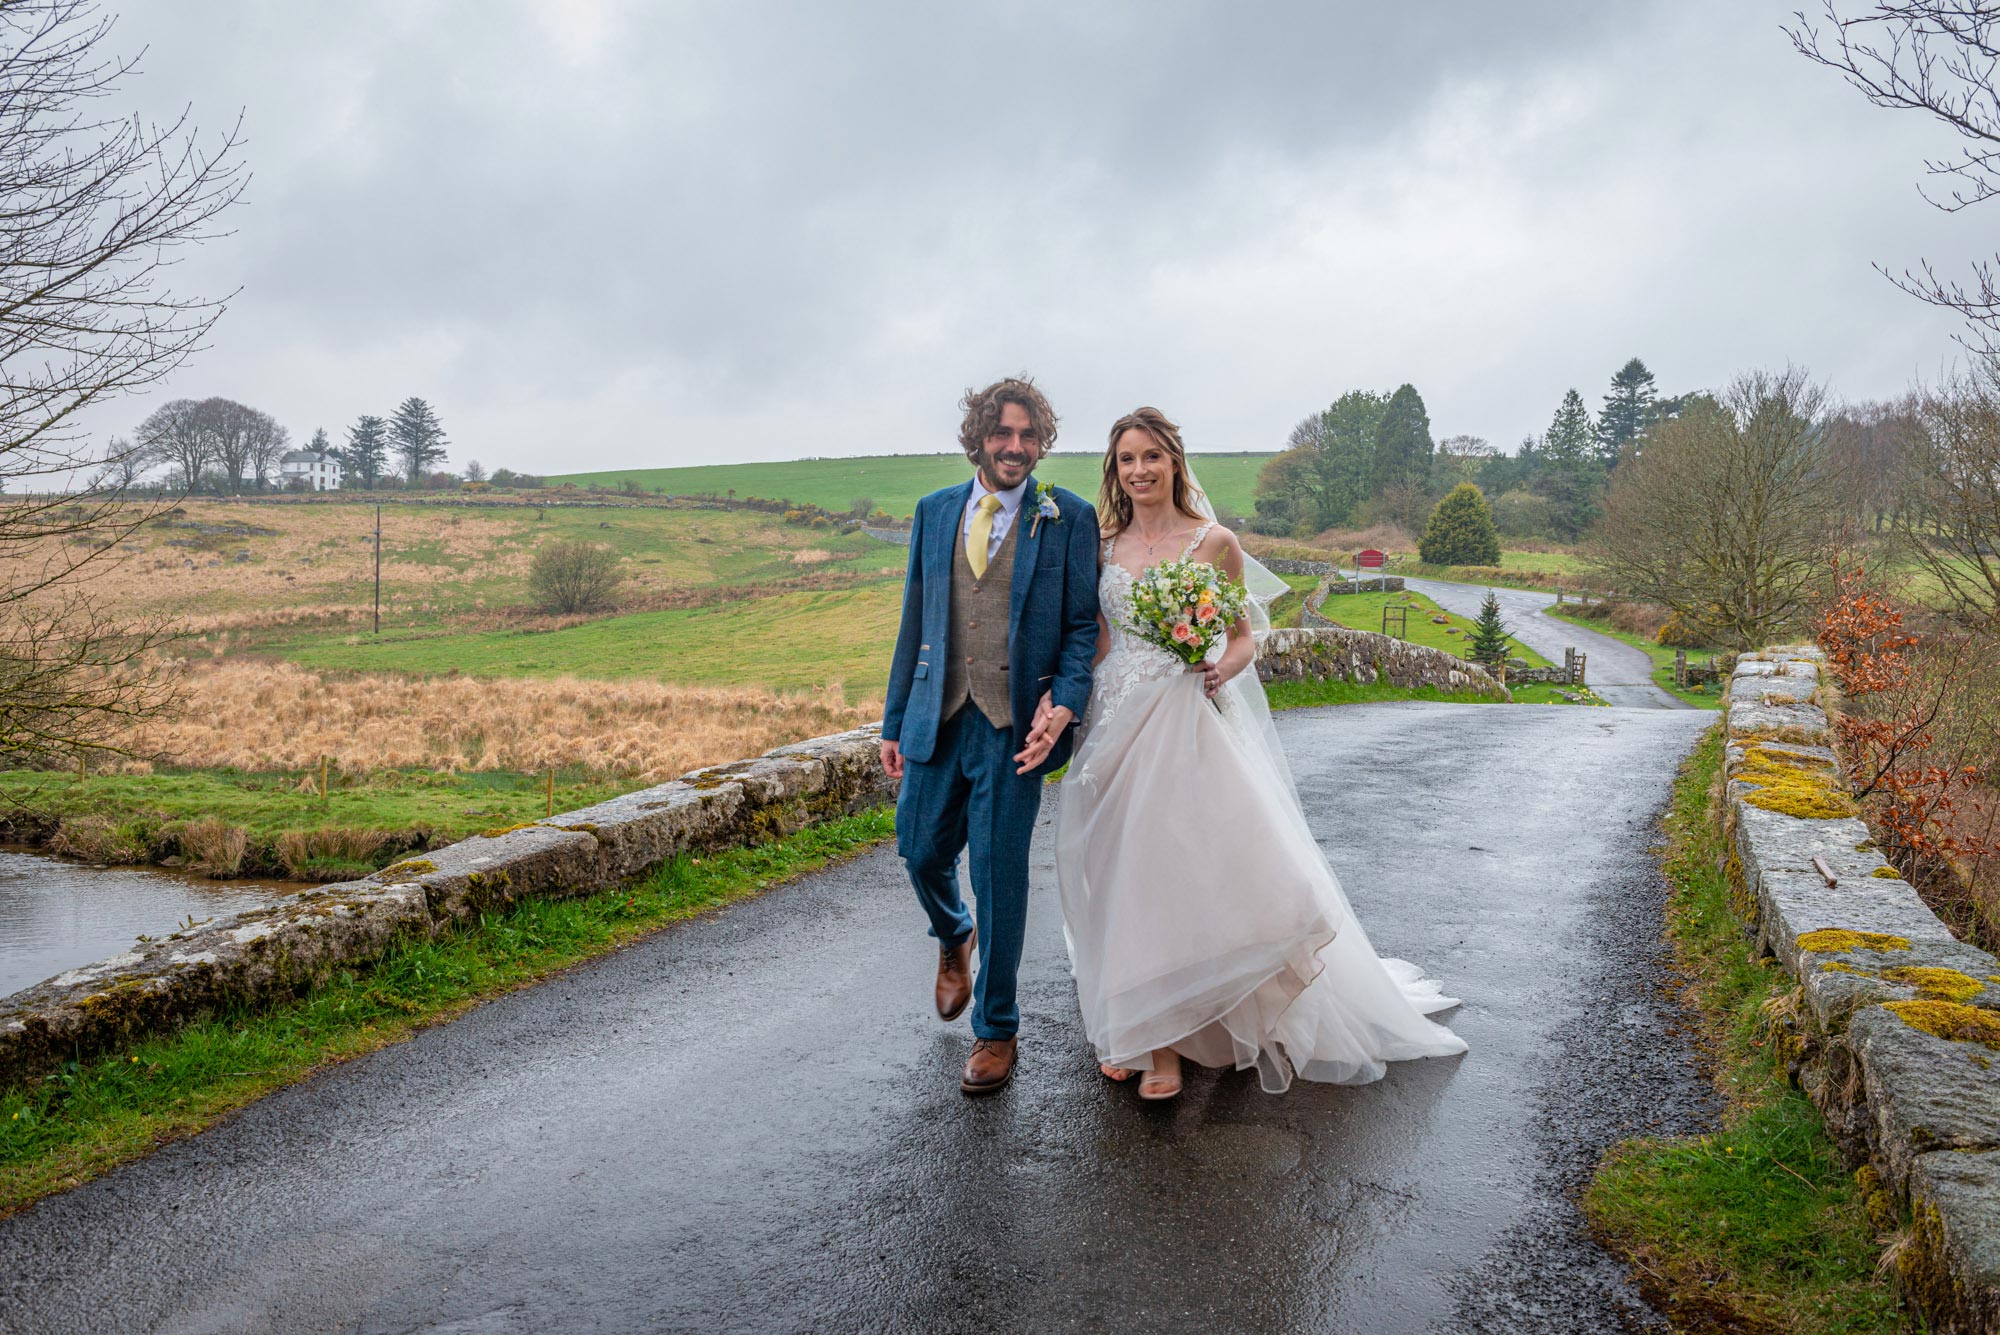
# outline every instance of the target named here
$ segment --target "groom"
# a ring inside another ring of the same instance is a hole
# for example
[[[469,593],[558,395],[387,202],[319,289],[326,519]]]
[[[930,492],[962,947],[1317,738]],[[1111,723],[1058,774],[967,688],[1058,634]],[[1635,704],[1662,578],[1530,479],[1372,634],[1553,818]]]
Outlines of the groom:
[[[900,630],[890,671],[880,753],[887,774],[902,781],[896,816],[898,847],[941,949],[935,995],[939,1016],[951,1022],[971,1003],[976,1041],[960,1081],[968,1095],[998,1091],[1012,1077],[1017,1045],[1016,978],[1026,923],[1029,847],[1046,775],[1067,761],[1072,742],[1067,727],[1086,707],[1097,640],[1098,523],[1093,508],[1074,493],[1033,481],[1033,470],[1055,441],[1057,417],[1030,379],[1006,379],[964,397],[959,443],[976,470],[974,478],[923,497],[914,516]],[[968,845],[977,924],[960,895],[956,862]],[[976,987],[970,969],[974,944],[980,956]]]

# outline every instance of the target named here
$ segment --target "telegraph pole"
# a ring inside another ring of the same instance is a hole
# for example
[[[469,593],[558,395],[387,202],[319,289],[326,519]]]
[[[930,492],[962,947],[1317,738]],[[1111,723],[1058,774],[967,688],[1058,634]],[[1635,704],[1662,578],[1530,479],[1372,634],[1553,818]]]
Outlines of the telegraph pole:
[[[375,508],[374,559],[374,633],[379,637],[380,629],[380,598],[381,552],[381,507],[379,502]]]

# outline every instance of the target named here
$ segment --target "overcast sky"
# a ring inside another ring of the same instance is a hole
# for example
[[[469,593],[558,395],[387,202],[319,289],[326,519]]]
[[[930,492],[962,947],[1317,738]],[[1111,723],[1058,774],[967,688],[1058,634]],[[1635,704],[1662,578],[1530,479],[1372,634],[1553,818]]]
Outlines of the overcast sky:
[[[207,349],[150,400],[124,403],[106,425],[126,430],[164,397],[226,395],[270,411],[300,439],[421,394],[442,414],[456,468],[468,459],[535,472],[952,449],[961,390],[1023,368],[1037,376],[1064,420],[1059,449],[1100,450],[1109,421],[1141,402],[1161,406],[1201,449],[1278,449],[1294,421],[1350,388],[1419,387],[1437,435],[1476,433],[1510,449],[1577,386],[1594,409],[1623,360],[1643,356],[1667,393],[1715,385],[1742,368],[1801,363],[1849,399],[1896,394],[1952,359],[1951,324],[1870,270],[1930,257],[1952,274],[1992,244],[2000,213],[1936,214],[1914,189],[1922,157],[1951,151],[1950,139],[1919,116],[1881,111],[1789,49],[1782,6],[1736,0],[1515,5],[1083,3],[715,3],[128,0],[113,41],[146,57],[121,97],[151,115],[190,104],[204,128],[244,116],[252,181],[234,227],[181,270],[189,287],[241,291]]]

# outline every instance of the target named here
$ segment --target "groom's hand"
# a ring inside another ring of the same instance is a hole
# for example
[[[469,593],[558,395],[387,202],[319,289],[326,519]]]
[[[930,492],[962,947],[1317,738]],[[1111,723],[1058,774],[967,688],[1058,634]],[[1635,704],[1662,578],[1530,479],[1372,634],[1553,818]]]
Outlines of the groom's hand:
[[[1074,716],[1066,706],[1053,706],[1030,731],[1024,750],[1014,757],[1020,765],[1016,773],[1024,775],[1044,761]]]
[[[880,757],[882,765],[889,778],[899,781],[903,776],[904,764],[898,740],[885,739],[880,742]]]

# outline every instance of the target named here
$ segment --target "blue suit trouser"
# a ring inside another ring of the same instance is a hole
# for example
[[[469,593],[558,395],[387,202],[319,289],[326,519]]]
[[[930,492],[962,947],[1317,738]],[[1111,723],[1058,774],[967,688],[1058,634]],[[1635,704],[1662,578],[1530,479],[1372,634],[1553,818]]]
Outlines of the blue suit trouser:
[[[896,817],[899,848],[921,904],[931,921],[930,934],[946,946],[962,943],[975,924],[961,897],[956,869],[960,853],[969,848],[970,873],[977,912],[979,965],[971,1013],[973,1030],[979,1038],[1012,1038],[1019,1026],[1015,981],[1023,947],[1027,907],[1029,848],[1042,794],[1043,778],[1016,775],[1012,729],[994,728],[970,701],[940,727],[933,756],[927,763],[906,760]]]

